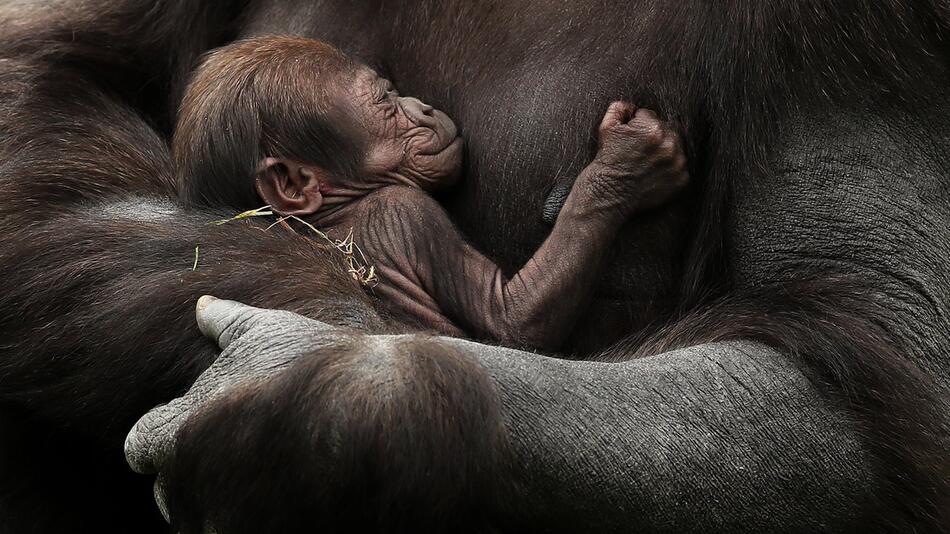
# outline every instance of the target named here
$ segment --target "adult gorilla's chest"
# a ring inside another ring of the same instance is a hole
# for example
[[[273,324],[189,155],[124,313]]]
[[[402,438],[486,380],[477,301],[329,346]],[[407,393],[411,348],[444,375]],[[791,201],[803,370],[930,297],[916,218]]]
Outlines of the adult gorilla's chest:
[[[552,3],[541,0],[471,2],[467,0],[391,2],[371,7],[332,0],[321,3],[266,1],[252,11],[245,33],[295,33],[326,40],[356,55],[391,77],[402,93],[417,96],[455,117],[467,142],[466,177],[459,189],[444,200],[455,221],[477,246],[508,269],[518,268],[542,242],[549,228],[540,220],[543,202],[554,181],[575,176],[592,158],[596,148],[595,127],[610,101],[623,98],[654,106],[652,74],[655,56],[638,37],[645,22],[630,13],[643,13],[625,1]],[[684,206],[678,204],[651,214],[641,215],[623,230],[586,324],[578,326],[577,347],[596,347],[658,320],[674,301],[687,225]]]

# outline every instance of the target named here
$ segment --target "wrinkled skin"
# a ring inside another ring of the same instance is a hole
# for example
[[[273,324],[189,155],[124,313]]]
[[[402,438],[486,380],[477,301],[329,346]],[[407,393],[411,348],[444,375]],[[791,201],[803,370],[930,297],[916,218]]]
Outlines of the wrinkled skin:
[[[874,525],[894,501],[867,508],[882,484],[869,443],[860,438],[848,411],[825,401],[820,388],[803,372],[801,364],[770,347],[749,341],[712,342],[620,364],[557,361],[532,354],[457,341],[432,339],[431,343],[457,346],[480,364],[498,387],[515,463],[533,473],[522,489],[524,497],[497,512],[516,531],[534,528],[567,533],[580,529],[598,532],[673,532],[850,531],[858,525],[871,531],[892,532]],[[198,321],[203,331],[222,344],[225,373],[209,372],[186,397],[143,417],[125,444],[133,466],[143,472],[160,472],[174,446],[175,430],[201,408],[201,400],[211,389],[224,396],[229,388],[257,383],[263,376],[257,369],[283,366],[321,354],[324,344],[353,336],[282,312],[263,311],[219,300],[212,306],[199,307]],[[939,380],[938,410],[947,413],[947,366],[937,337],[927,341],[904,341]],[[895,199],[917,205],[901,196],[902,187],[892,182],[866,197],[870,204],[847,204],[849,225],[877,224],[873,212]],[[909,306],[908,295],[897,283],[880,279],[880,300],[889,310]],[[789,182],[793,203],[776,210],[784,218],[799,217],[797,202],[815,202],[823,197],[801,191],[796,177]],[[763,200],[756,195],[742,220],[754,227],[764,224],[752,215]],[[830,198],[846,195],[855,185],[836,185]],[[778,242],[768,248],[750,248],[750,254],[773,254]],[[817,243],[840,247],[849,240],[826,241],[823,236]],[[681,513],[683,502],[690,502],[689,513]],[[592,447],[591,442],[610,444],[603,449]],[[815,132],[811,129],[799,138],[803,142]],[[847,128],[868,127],[862,120]],[[935,333],[945,329],[932,319]],[[900,262],[895,257],[881,257],[881,261]]]
[[[578,64],[585,55],[596,56],[606,39],[628,39],[632,49],[638,38],[618,36],[616,28],[605,28],[584,47],[575,46],[572,35],[550,33],[544,17],[527,24],[521,11],[544,12],[544,1],[533,7],[500,4],[483,9],[458,2],[430,11],[422,4],[379,16],[405,24],[405,35],[389,35],[384,25],[352,33],[319,14],[323,10],[358,20],[365,12],[332,2],[311,5],[294,2],[263,3],[253,12],[241,36],[287,32],[326,40],[372,65],[402,91],[444,111],[456,121],[466,142],[466,177],[444,202],[463,234],[511,275],[526,262],[550,232],[540,207],[556,182],[565,193],[595,153],[596,126],[603,111],[614,100],[627,100],[657,111],[663,118],[678,121],[681,117],[662,102],[643,98],[659,88],[634,57],[605,66]],[[580,350],[599,349],[657,321],[657,317],[675,307],[682,269],[681,258],[688,246],[691,208],[686,196],[624,228],[625,238],[613,247],[585,317],[610,317],[607,321],[586,320],[574,330],[570,344]],[[563,20],[579,19],[592,26],[604,17],[586,13],[591,8],[574,4]],[[544,55],[536,57],[497,32],[525,42],[537,41]],[[307,23],[287,25],[288,14]],[[482,20],[482,24],[466,25],[463,20]],[[369,4],[365,16],[377,16]],[[648,10],[624,5],[623,10]],[[507,74],[494,75],[499,68]]]
[[[670,4],[666,2],[430,2],[300,2],[271,0],[251,4],[241,20],[241,34],[291,32],[326,38],[360,55],[404,89],[449,112],[468,141],[465,185],[447,204],[465,232],[509,266],[528,256],[548,230],[538,219],[548,188],[572,179],[590,155],[593,124],[607,102],[624,97],[682,122],[701,209],[689,212],[689,201],[625,231],[586,325],[574,332],[580,346],[599,346],[605,338],[581,332],[638,332],[677,304],[692,308],[692,290],[724,296],[683,319],[652,344],[621,344],[606,356],[623,362],[564,361],[470,343],[451,342],[490,377],[505,421],[504,438],[524,477],[498,508],[485,507],[502,531],[693,532],[947,532],[946,474],[950,284],[944,267],[950,261],[947,130],[947,50],[939,44],[948,26],[945,1],[880,2],[874,8],[837,2],[744,2]],[[250,328],[230,345],[229,361],[298,358],[325,354],[324,328],[284,316],[265,328]],[[172,367],[183,352],[127,354],[116,348],[119,327],[95,344],[105,356],[125,355],[153,368]],[[130,374],[110,383],[119,399],[107,413],[129,419],[126,398],[151,391],[151,383]],[[237,436],[242,422],[200,420],[209,436]],[[223,315],[253,327],[274,314],[230,307]],[[391,435],[442,439],[424,420]],[[426,473],[427,462],[398,464],[402,456],[385,457],[397,473]],[[365,406],[386,412],[410,406],[367,394]],[[153,423],[145,443],[168,443],[180,436]],[[711,278],[691,277],[681,295],[677,284],[687,266],[708,270]],[[310,419],[290,410],[282,428],[309,430]],[[257,472],[246,462],[221,468],[221,477]],[[375,383],[368,373],[348,377],[347,391]],[[264,495],[266,507],[294,502],[276,489]],[[285,442],[258,461],[294,451],[300,442]],[[135,334],[168,333],[168,325],[154,321]],[[61,402],[57,411],[73,418],[82,407]],[[263,482],[296,469],[276,469],[256,479]],[[713,243],[723,247],[708,265],[703,259]],[[258,385],[251,364],[239,380]],[[456,441],[459,462],[475,455]],[[232,440],[212,444],[230,453]],[[153,394],[154,405],[175,395]],[[144,318],[149,307],[129,308]]]
[[[421,342],[458,348],[476,357],[497,384],[509,423],[514,426],[513,447],[518,459],[556,472],[581,486],[561,497],[571,501],[570,510],[546,507],[551,503],[535,503],[541,508],[512,510],[517,516],[534,518],[534,525],[581,525],[595,532],[627,532],[631,527],[647,528],[665,506],[677,506],[675,495],[655,501],[650,496],[656,489],[623,475],[632,469],[638,481],[666,477],[680,469],[705,473],[680,479],[686,487],[736,489],[719,494],[720,506],[741,508],[746,500],[763,491],[782,504],[775,517],[756,517],[754,510],[722,525],[744,531],[757,531],[776,525],[817,526],[856,507],[853,495],[836,495],[830,502],[825,488],[809,469],[799,471],[796,463],[817,453],[804,448],[779,456],[779,443],[743,458],[737,471],[701,466],[740,458],[728,450],[710,450],[707,458],[685,458],[672,465],[660,465],[668,447],[634,447],[637,443],[663,443],[665,430],[657,421],[679,418],[682,411],[711,415],[716,408],[699,406],[704,387],[725,388],[736,406],[764,395],[783,394],[790,407],[757,404],[751,412],[726,417],[727,433],[714,438],[750,447],[760,432],[780,432],[785,423],[767,413],[780,408],[785,416],[813,422],[821,448],[836,451],[849,464],[834,466],[829,474],[859,480],[869,476],[865,466],[858,473],[848,471],[861,465],[859,446],[833,428],[844,423],[843,414],[824,410],[810,415],[806,406],[791,408],[817,392],[791,365],[768,361],[773,350],[754,344],[712,344],[672,353],[659,360],[631,362],[623,365],[587,364],[575,365],[509,349],[482,346],[451,338],[427,338]],[[205,296],[198,302],[197,321],[202,332],[222,348],[221,356],[186,395],[149,413],[139,421],[126,440],[126,456],[136,472],[159,473],[174,453],[176,431],[207,404],[268,380],[301,360],[315,358],[342,345],[364,344],[398,359],[400,336],[366,336],[282,311],[263,310]],[[613,458],[606,464],[589,463],[599,455],[592,450],[577,456],[561,452],[549,457],[535,457],[539,448],[556,447],[573,432],[591,433],[633,447],[631,456]],[[817,490],[807,501],[819,515],[807,518],[796,517],[795,500],[775,493],[781,476],[792,476],[803,496]],[[634,402],[638,410],[617,421],[604,416],[612,405]],[[730,385],[733,380],[746,381],[771,375],[770,384],[747,391]],[[580,379],[591,380],[600,387],[580,393],[581,398],[568,402]],[[615,391],[634,376],[650,387],[641,391]],[[681,440],[708,439],[703,428],[684,428]],[[623,489],[604,500],[596,490],[604,483]],[[165,497],[162,486],[156,486],[156,497],[164,509]],[[757,473],[753,480],[740,480],[745,469]],[[684,387],[682,376],[704,377]],[[586,416],[582,422],[571,412],[579,408]],[[765,465],[769,458],[783,457],[777,465]],[[619,512],[614,508],[622,502],[631,511]],[[533,398],[535,406],[523,405],[522,398]],[[742,527],[732,521],[750,520]],[[753,414],[757,419],[741,420]]]
[[[867,318],[886,326],[890,347],[930,378],[907,388],[931,397],[936,409],[923,416],[936,431],[918,441],[931,451],[946,449],[949,365],[944,348],[950,337],[945,321],[950,285],[937,266],[950,258],[946,209],[947,152],[935,140],[949,117],[943,88],[936,95],[920,88],[915,112],[880,99],[872,105],[807,95],[776,116],[754,101],[734,112],[747,122],[769,119],[770,137],[758,165],[744,167],[736,162],[756,155],[758,137],[744,137],[727,116],[711,118],[717,148],[690,160],[706,162],[691,174],[729,182],[734,199],[717,234],[700,236],[699,250],[718,240],[724,244],[725,283],[735,299],[816,276],[857,275],[860,289],[844,289],[846,295],[873,295],[873,312],[841,298],[828,314],[847,314],[802,327],[795,307],[779,315],[740,310],[695,320],[695,332],[717,325],[725,332],[704,339],[761,338],[782,346],[777,350],[757,345],[700,345],[618,367],[541,361],[525,365],[519,353],[497,362],[494,349],[467,345],[468,353],[486,366],[503,391],[503,405],[517,459],[546,481],[527,489],[513,516],[532,517],[535,525],[579,525],[601,531],[842,531],[854,528],[888,529],[880,520],[918,497],[877,497],[893,491],[876,466],[885,465],[914,479],[931,468],[946,473],[946,460],[905,465],[900,456],[878,456],[886,435],[858,431],[848,413],[813,387],[809,362],[846,362],[862,370],[834,376],[856,396],[854,403],[881,402],[884,410],[901,409],[904,371],[883,371],[881,400],[870,384],[851,383],[883,363],[861,347],[864,326],[849,328],[839,341],[811,340],[812,331]],[[605,97],[642,92],[695,128],[703,121],[684,96],[649,87],[677,70],[655,58],[666,50],[641,36],[649,23],[676,30],[657,21],[658,4],[644,1],[630,12],[654,15],[621,29],[600,18],[587,50],[602,50],[603,41],[640,43],[596,65],[576,61],[586,51],[571,44],[572,34],[551,32],[552,20],[591,20],[586,3],[571,4],[555,15],[524,20],[501,5],[470,7],[458,4],[431,11],[404,6],[392,26],[413,35],[412,40],[392,36],[382,27],[353,35],[317,13],[327,10],[359,18],[366,13],[327,2],[313,7],[311,23],[289,26],[281,14],[308,8],[290,3],[260,5],[244,32],[250,34],[287,29],[330,41],[380,66],[405,90],[439,106],[456,118],[468,142],[468,177],[450,208],[465,233],[507,265],[518,264],[546,231],[529,205],[538,205],[547,187],[575,174],[582,154],[571,164],[550,155],[549,146],[559,146],[558,156],[584,151],[579,133]],[[590,313],[591,321],[575,332],[578,346],[642,328],[678,298],[676,286],[689,229],[709,222],[691,219],[686,203],[626,231]],[[695,31],[703,35],[728,35],[730,11],[718,13],[692,6],[692,16],[709,26]],[[534,49],[496,38],[499,27],[512,29],[512,41],[533,43]],[[609,446],[593,450],[582,436],[599,435]],[[925,475],[911,486],[927,493],[936,480]],[[731,332],[728,325],[748,317],[758,324]],[[796,297],[822,302],[821,293],[792,290]],[[726,48],[723,57],[736,62],[744,51]],[[496,57],[505,57],[504,76],[496,76]],[[704,203],[722,202],[711,186]],[[515,95],[502,106],[496,105],[498,94]],[[266,335],[250,352],[267,350]],[[690,503],[688,515],[674,512],[684,502]],[[537,427],[536,406],[546,407]],[[930,513],[910,512],[934,529],[924,518]],[[749,58],[750,70],[766,67]],[[750,98],[765,100],[768,89]],[[466,43],[446,49],[441,42]],[[867,131],[887,132],[868,139]],[[679,64],[684,73],[696,66]]]
[[[378,74],[368,69],[357,75],[357,84],[353,90],[357,116],[369,133],[370,139],[388,141],[383,143],[373,142],[365,161],[366,168],[372,175],[398,183],[419,187],[427,191],[436,191],[453,185],[460,175],[463,141],[457,135],[456,124],[444,113],[415,98],[399,95],[390,81],[380,78]]]

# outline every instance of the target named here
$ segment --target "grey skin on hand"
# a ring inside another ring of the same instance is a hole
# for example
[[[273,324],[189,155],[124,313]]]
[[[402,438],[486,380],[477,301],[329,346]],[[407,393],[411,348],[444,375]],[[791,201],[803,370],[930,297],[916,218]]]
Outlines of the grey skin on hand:
[[[127,462],[138,473],[147,474],[160,473],[173,448],[176,434],[187,419],[204,405],[236,388],[274,376],[297,360],[325,346],[346,343],[352,336],[344,331],[290,312],[259,309],[235,302],[206,296],[199,300],[196,309],[197,322],[203,334],[216,342],[223,351],[210,368],[203,373],[185,395],[150,411],[138,421],[126,438],[125,451]]]

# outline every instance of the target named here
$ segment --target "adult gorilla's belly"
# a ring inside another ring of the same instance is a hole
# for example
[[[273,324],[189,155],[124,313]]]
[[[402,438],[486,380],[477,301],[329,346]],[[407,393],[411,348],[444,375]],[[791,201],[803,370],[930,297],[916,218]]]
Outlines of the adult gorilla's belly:
[[[594,131],[610,101],[622,98],[654,106],[651,90],[655,55],[638,49],[637,36],[643,29],[629,17],[594,16],[592,4],[571,1],[552,10],[548,2],[472,2],[468,0],[418,0],[384,4],[372,13],[362,13],[348,2],[314,3],[266,0],[248,18],[245,34],[296,33],[330,41],[389,75],[403,94],[417,96],[451,114],[467,140],[466,176],[461,186],[443,200],[464,233],[483,251],[512,273],[522,265],[540,245],[551,228],[540,219],[545,198],[557,180],[575,176],[592,158],[596,149]],[[574,336],[573,349],[596,349],[662,320],[674,302],[686,240],[687,214],[681,202],[638,217],[622,229],[593,300]],[[637,13],[626,0],[615,0],[619,13]]]

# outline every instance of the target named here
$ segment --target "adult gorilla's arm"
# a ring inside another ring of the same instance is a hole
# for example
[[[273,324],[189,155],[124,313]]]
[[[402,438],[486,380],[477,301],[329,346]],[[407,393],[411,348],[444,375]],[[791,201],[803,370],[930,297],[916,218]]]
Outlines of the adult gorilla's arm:
[[[480,513],[497,527],[514,531],[662,532],[835,531],[859,524],[876,488],[874,467],[846,413],[831,407],[793,362],[765,346],[749,343],[708,344],[623,363],[575,362],[447,338],[361,336],[288,313],[260,310],[227,301],[216,301],[199,312],[199,324],[227,350],[187,396],[144,417],[126,442],[130,462],[140,471],[159,471],[170,478],[172,513],[185,533],[209,520],[225,525],[221,532],[273,531],[309,525],[339,525],[343,532],[387,516],[388,507],[431,505],[385,522],[391,532],[407,525],[398,521],[439,509],[432,502],[445,503],[445,468],[458,477],[490,484],[491,498],[475,501],[493,510],[462,510],[471,500],[454,501],[460,507],[444,526],[470,526]],[[464,399],[468,404],[453,404],[453,391],[441,390],[446,373],[398,373],[400,360],[413,361],[438,353],[441,360],[474,359],[493,384],[485,399]],[[328,405],[316,400],[311,415],[335,410],[331,416],[277,414],[300,380],[311,397],[331,396]],[[413,416],[423,392],[438,390],[458,412]],[[470,418],[471,407],[481,401],[498,410],[504,423],[503,437],[493,440],[493,416]],[[355,373],[341,372],[336,358],[342,345],[358,348]],[[427,449],[433,437],[458,449],[415,455],[411,448]],[[249,420],[248,413],[269,413],[275,418],[269,432]],[[404,483],[436,487],[435,501],[420,502],[418,488]],[[367,489],[354,483],[359,476],[383,485]],[[336,446],[321,449],[322,434],[332,434]],[[383,451],[364,448],[375,432]],[[364,415],[389,413],[400,425]],[[443,467],[441,455],[447,455],[460,465]],[[505,452],[486,456],[486,442]],[[505,467],[478,465],[487,457]],[[338,427],[347,423],[361,430],[350,433]],[[327,506],[343,496],[357,501]],[[471,425],[460,429],[447,422],[460,420]],[[492,473],[491,481],[479,480],[478,473]],[[402,489],[387,494],[386,482]],[[302,436],[286,427],[306,427]],[[406,455],[398,445],[412,443]]]
[[[533,509],[528,525],[568,532],[744,532],[836,530],[852,523],[875,488],[870,465],[855,431],[844,412],[831,408],[795,365],[768,347],[749,343],[707,344],[622,363],[573,362],[469,345],[470,350],[498,383],[515,461],[522,470],[521,497],[538,498],[530,507],[520,498],[511,502],[514,518]]]

